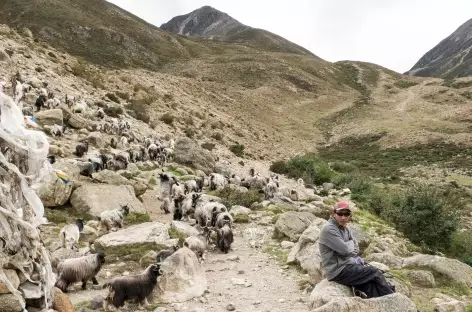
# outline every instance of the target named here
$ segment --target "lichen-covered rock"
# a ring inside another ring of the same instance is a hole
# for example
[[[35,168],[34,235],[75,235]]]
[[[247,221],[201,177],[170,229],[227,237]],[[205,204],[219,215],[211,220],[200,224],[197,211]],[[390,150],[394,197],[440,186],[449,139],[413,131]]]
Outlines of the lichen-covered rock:
[[[196,254],[186,247],[182,247],[169,257],[165,259],[160,268],[164,272],[158,279],[158,285],[156,291],[159,302],[165,303],[182,302],[202,296],[207,289],[207,281],[205,271],[197,259]]]
[[[18,289],[20,282],[19,278],[15,270],[4,270],[4,272],[8,279],[11,283],[15,289]],[[4,285],[1,281],[0,284],[0,294],[5,294],[10,293],[6,285]]]
[[[121,256],[135,254],[140,254],[144,255],[149,250],[158,251],[162,249],[166,249],[170,247],[168,230],[165,224],[157,222],[148,222],[130,226],[116,232],[112,232],[98,238],[94,243],[95,250],[102,251],[107,255],[114,255]]]
[[[4,312],[22,312],[23,308],[21,302],[12,294],[0,294],[0,303],[1,311]]]
[[[408,271],[406,274],[409,279],[413,285],[414,285],[426,288],[434,288],[436,284],[435,285],[435,280],[433,275],[430,271],[422,270],[411,270],[413,271]]]
[[[94,216],[99,216],[102,211],[117,209],[122,205],[128,205],[130,212],[144,213],[146,212],[143,204],[136,198],[134,188],[129,185],[116,185],[86,184],[81,186],[74,191],[73,192],[70,200],[73,207],[80,213],[88,213]]]
[[[284,236],[288,237],[292,241],[297,241],[305,229],[307,229],[316,217],[310,213],[304,212],[295,212],[289,211],[281,214],[276,223],[275,226],[276,231]]]
[[[215,164],[215,160],[213,156],[209,151],[204,149],[188,138],[185,137],[178,140],[175,145],[174,153],[175,161],[182,164],[191,166],[199,170],[202,170],[204,173],[209,174],[214,171]]]
[[[389,312],[396,312],[400,311],[405,312],[417,312],[417,309],[415,305],[409,298],[402,294],[398,293],[381,297],[369,299],[361,299],[363,298],[353,296],[351,288],[334,282],[324,280],[316,285],[310,296],[310,303],[312,308],[312,312]]]
[[[43,110],[35,113],[35,118],[37,119],[38,123],[44,126],[52,126],[56,124],[60,126],[64,125],[63,124],[63,114],[61,109],[51,109],[47,110]]]
[[[407,268],[411,267],[415,268],[421,268],[433,271],[447,278],[456,283],[463,285],[467,287],[472,287],[472,267],[458,260],[439,256],[420,254],[418,254],[408,258],[403,259],[403,268]]]

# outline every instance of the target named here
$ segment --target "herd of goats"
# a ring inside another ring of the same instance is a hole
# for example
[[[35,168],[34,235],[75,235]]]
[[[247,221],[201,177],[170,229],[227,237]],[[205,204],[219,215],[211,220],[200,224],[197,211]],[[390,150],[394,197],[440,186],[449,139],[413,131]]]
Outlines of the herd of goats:
[[[173,213],[173,220],[191,221],[200,234],[187,237],[182,245],[193,251],[200,262],[204,260],[204,254],[209,249],[211,232],[216,232],[216,245],[223,253],[229,253],[233,240],[233,219],[227,207],[202,193],[204,187],[214,190],[230,187],[249,189],[256,189],[265,194],[266,199],[273,198],[276,193],[291,198],[294,193],[293,189],[280,187],[278,175],[265,179],[252,168],[248,177],[242,179],[236,175],[226,176],[213,172],[209,176],[201,175],[192,180],[182,182],[170,172],[160,172],[160,193],[157,197],[162,203],[161,209],[166,213]],[[75,146],[75,154],[80,160],[87,154],[87,161],[82,162],[80,174],[92,178],[93,173],[106,169],[115,171],[126,169],[130,163],[149,160],[156,161],[163,167],[173,155],[175,141],[171,138],[167,143],[151,137],[139,138],[130,130],[130,125],[126,120],[108,117],[102,108],[94,109],[89,108],[84,98],[78,98],[65,96],[65,103],[72,114],[80,114],[89,120],[98,120],[90,130],[115,135],[108,144],[112,153],[89,156],[89,143],[86,139]],[[168,250],[161,250],[157,255],[155,263],[147,267],[141,274],[117,277],[102,286],[110,291],[104,301],[104,307],[107,311],[110,304],[119,309],[128,301],[149,305],[147,299],[157,284],[157,278],[161,275],[160,264],[180,247],[176,246]],[[105,262],[105,255],[102,251],[92,254],[60,261],[57,267],[57,278],[55,286],[65,293],[68,287],[77,282],[82,282],[82,289],[86,290],[86,284],[90,279],[95,286],[99,284],[96,277]],[[117,209],[102,212],[97,220],[90,220],[85,225],[83,220],[79,219],[73,224],[64,225],[59,234],[61,245],[64,249],[77,250],[81,232],[85,226],[93,227],[102,235],[122,228],[124,220],[129,213],[129,207],[125,205]],[[13,78],[11,88],[15,102],[26,116],[45,109],[59,108],[62,101],[44,88],[34,88]],[[35,92],[39,94],[33,108],[26,106],[22,100],[25,92]],[[54,137],[64,136],[67,130],[66,125],[56,125],[45,129]],[[52,154],[47,160],[52,164],[57,160]],[[6,84],[0,85],[1,92]]]
[[[235,175],[229,178],[217,173],[211,173],[206,180],[203,176],[181,183],[171,172],[159,172],[160,186],[160,192],[157,198],[162,201],[161,209],[166,213],[172,213],[173,220],[192,222],[200,234],[186,237],[182,245],[194,252],[199,262],[204,261],[204,256],[210,246],[210,237],[212,232],[216,232],[216,246],[224,253],[229,253],[233,239],[233,219],[227,207],[221,203],[203,195],[202,191],[205,186],[210,190],[217,190],[231,185],[235,187],[247,188],[262,187],[259,191],[264,192],[266,198],[270,198],[271,193],[274,188],[278,188],[279,182],[277,176],[264,179],[251,168],[249,177],[241,179]],[[149,305],[147,298],[157,284],[157,279],[161,273],[160,264],[182,246],[174,246],[172,249],[158,251],[155,263],[149,266],[139,275],[117,277],[102,286],[108,288],[109,292],[104,302],[104,307],[107,311],[109,303],[119,309],[129,300],[141,304]],[[76,258],[67,259],[60,262],[57,268],[58,276],[56,287],[67,293],[68,285],[82,281],[82,289],[86,289],[87,280],[91,280],[94,285],[99,285],[95,277],[106,260],[103,252],[98,253]],[[129,207],[125,205],[117,209],[102,212],[99,217],[99,221],[89,221],[86,225],[95,226],[99,233],[106,233],[123,227],[124,220],[129,213]],[[75,224],[70,224],[63,227],[60,232],[61,246],[68,249],[76,249],[84,224],[82,220],[78,219]]]
[[[193,251],[200,262],[204,260],[204,254],[209,249],[211,232],[216,232],[216,245],[223,253],[229,253],[233,240],[233,219],[227,207],[202,193],[204,186],[211,190],[218,190],[227,187],[239,188],[244,190],[255,189],[264,194],[266,200],[280,195],[297,201],[297,189],[281,187],[278,175],[265,178],[251,169],[248,177],[241,178],[234,174],[227,176],[217,173],[212,173],[208,176],[202,174],[194,179],[182,182],[170,172],[159,173],[160,185],[160,192],[157,197],[162,203],[161,208],[165,213],[173,213],[173,220],[184,220],[194,224],[200,234],[187,237],[182,245]],[[94,109],[88,107],[85,99],[65,96],[65,103],[72,114],[80,114],[89,120],[98,120],[91,130],[119,136],[117,140],[114,136],[108,143],[110,154],[89,155],[89,144],[88,139],[76,145],[75,154],[81,161],[86,154],[88,160],[81,163],[80,174],[91,178],[93,173],[106,169],[115,171],[127,169],[129,164],[147,160],[156,161],[163,167],[173,157],[174,143],[173,138],[166,142],[151,137],[139,138],[130,129],[130,125],[126,120],[108,117],[102,108]],[[149,266],[139,275],[117,277],[102,286],[110,290],[104,302],[104,307],[107,311],[109,303],[117,308],[123,307],[126,301],[149,305],[147,298],[157,284],[157,278],[161,273],[160,264],[177,250],[179,245],[169,250],[162,250],[157,255],[155,263]],[[86,284],[90,279],[94,285],[99,285],[96,276],[105,262],[105,255],[102,251],[84,256],[62,260],[57,266],[57,278],[55,286],[65,293],[71,284],[82,281],[82,289],[86,290]],[[77,250],[81,232],[85,226],[92,226],[102,235],[122,228],[124,220],[129,213],[129,207],[125,205],[117,209],[102,212],[97,220],[92,220],[85,223],[79,218],[75,224],[64,225],[59,235],[62,248],[73,250]],[[38,96],[34,106],[36,112],[46,109],[58,108],[62,101],[44,88],[33,88],[28,84],[20,82],[18,75],[12,78],[10,90],[17,104],[25,116],[32,115],[32,107],[24,106],[23,97],[25,92],[35,92]],[[49,133],[56,138],[65,135],[68,127],[56,124],[49,128]],[[55,156],[49,156],[48,160],[52,165],[56,160]],[[0,84],[0,93],[5,88],[5,84]],[[300,180],[299,187],[304,183]]]

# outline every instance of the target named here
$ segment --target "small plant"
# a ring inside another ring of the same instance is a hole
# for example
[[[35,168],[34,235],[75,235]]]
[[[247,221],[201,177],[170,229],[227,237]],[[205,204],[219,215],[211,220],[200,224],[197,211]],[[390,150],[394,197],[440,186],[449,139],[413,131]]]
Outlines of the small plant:
[[[242,192],[228,187],[222,189],[215,192],[215,196],[217,196],[221,198],[224,205],[229,208],[235,205],[246,207],[250,207],[254,202],[258,202],[262,201],[263,196],[258,191],[254,190],[250,190],[246,192]]]
[[[120,102],[119,98],[113,93],[108,93],[107,92],[106,97],[109,99],[114,102],[115,102],[119,104]]]
[[[174,116],[168,113],[166,113],[160,117],[160,120],[164,122],[165,124],[169,125],[173,124],[174,120]]]
[[[137,100],[133,100],[129,106],[129,108],[134,114],[136,119],[140,120],[146,123],[150,123],[150,118],[148,110],[148,105],[146,105],[143,101]]]
[[[186,127],[184,130],[185,135],[189,138],[193,138],[194,137],[196,133],[195,130],[189,127]]]
[[[215,148],[215,144],[207,142],[204,143],[203,144],[202,142],[201,147],[207,150],[211,151]]]
[[[194,122],[192,117],[190,116],[188,116],[184,118],[184,124],[189,125],[194,125]]]
[[[244,149],[245,149],[244,145],[240,144],[236,144],[229,147],[230,151],[237,156],[242,157],[244,154]]]
[[[104,108],[104,111],[108,116],[116,118],[116,117],[120,117],[118,116],[124,113],[123,108],[120,106],[109,106]]]
[[[129,100],[130,98],[130,94],[128,92],[116,91],[116,95],[122,99],[125,100]]]
[[[221,141],[223,139],[223,135],[219,132],[215,133],[212,135],[212,138],[218,141]]]
[[[124,219],[124,224],[127,225],[131,225],[143,223],[148,222],[152,221],[151,220],[150,216],[146,213],[142,213],[130,212],[128,216]]]
[[[394,86],[404,89],[409,88],[418,84],[417,82],[405,80],[399,80],[394,82]]]
[[[237,215],[233,217],[233,221],[236,223],[248,223],[249,221],[249,217],[248,215],[240,214],[238,215]]]

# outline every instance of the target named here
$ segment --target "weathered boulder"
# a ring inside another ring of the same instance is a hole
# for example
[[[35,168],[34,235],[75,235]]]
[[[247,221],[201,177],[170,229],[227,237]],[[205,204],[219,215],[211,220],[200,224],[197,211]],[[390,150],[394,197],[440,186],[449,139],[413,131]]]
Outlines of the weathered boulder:
[[[153,251],[155,250],[151,250],[144,254],[139,261],[139,263],[142,268],[146,268],[150,265],[154,263],[156,263],[157,252]]]
[[[403,268],[421,268],[429,270],[448,278],[456,283],[463,285],[467,287],[472,287],[472,267],[458,260],[438,256],[421,254],[418,254],[408,258],[403,259]]]
[[[276,233],[288,237],[292,241],[297,241],[300,237],[303,232],[309,227],[312,222],[316,217],[310,213],[304,212],[295,212],[289,211],[281,214],[276,223],[275,226]]]
[[[298,241],[291,250],[287,258],[287,264],[299,264],[309,275],[315,283],[322,280],[324,276],[321,266],[321,259],[318,242],[320,233],[322,228],[327,221],[316,217],[312,224],[303,232]]]
[[[86,224],[80,234],[80,241],[83,242],[93,243],[98,237],[99,235],[99,233],[97,229]]]
[[[435,280],[433,275],[430,271],[420,270],[411,270],[406,273],[406,275],[412,284],[418,286],[426,288],[434,288],[435,286]]]
[[[160,268],[164,273],[159,277],[157,291],[158,301],[164,303],[182,302],[202,296],[207,289],[207,281],[204,269],[202,267],[196,257],[196,256],[190,249],[183,247],[178,250],[164,261]]]
[[[49,207],[55,207],[64,205],[69,199],[72,193],[73,187],[73,182],[65,182],[58,177],[54,171],[50,172],[48,178],[44,180],[44,181],[37,190],[37,193],[42,202],[44,206]]]
[[[4,312],[22,312],[23,310],[22,304],[15,295],[11,294],[0,294],[0,303],[1,311]]]
[[[92,132],[88,134],[88,143],[98,148],[104,147],[103,146],[104,143],[101,132]]]
[[[47,110],[43,110],[35,113],[35,118],[37,119],[38,123],[44,126],[52,126],[56,124],[60,126],[64,125],[63,124],[63,114],[61,109],[51,109]]]
[[[230,214],[234,217],[234,216],[243,215],[248,215],[252,212],[251,209],[242,206],[234,205],[236,206],[232,206],[230,210]]]
[[[135,194],[135,196],[139,196],[145,193],[147,187],[144,183],[134,180],[129,180],[120,174],[110,170],[106,169],[99,172],[92,174],[92,178],[100,182],[109,184],[114,185],[128,185],[132,186]]]
[[[22,294],[23,298],[27,300],[35,300],[39,299],[44,296],[41,285],[35,284],[29,281],[26,281],[20,285],[19,289]]]
[[[51,253],[51,264],[53,268],[56,268],[60,261],[71,258],[79,257],[81,255],[78,251],[66,249],[62,247],[58,249]]]
[[[186,222],[178,221],[173,220],[171,223],[171,229],[175,231],[177,231],[186,235],[187,236],[194,236],[199,234],[199,233],[197,229]]]
[[[195,168],[201,170],[207,174],[213,172],[215,165],[215,160],[213,156],[209,151],[204,149],[189,138],[185,137],[178,140],[175,145],[174,153],[175,161],[178,163],[194,167]]]
[[[353,236],[355,237],[358,242],[359,248],[359,256],[362,256],[365,250],[369,247],[371,240],[370,235],[363,230],[358,224],[350,223],[349,227]]]
[[[76,311],[69,298],[69,297],[56,287],[55,286],[54,293],[54,298],[53,309],[59,312],[74,312]]]
[[[16,289],[18,289],[20,282],[19,278],[15,270],[4,270],[5,275],[6,275],[8,280],[12,283],[12,286]],[[10,293],[6,285],[4,285],[1,281],[0,284],[0,294],[5,294]]]
[[[435,298],[431,299],[431,303],[435,304],[434,312],[464,312],[468,311],[464,303],[446,295],[439,293],[435,295]]]
[[[133,187],[128,185],[108,185],[86,184],[81,186],[74,191],[73,192],[70,200],[73,207],[80,213],[88,213],[94,216],[99,216],[101,212],[120,208],[120,205],[128,205],[130,212],[145,213],[145,209],[143,205],[136,197]]]
[[[417,312],[417,309],[415,305],[409,298],[404,295],[399,293],[371,299],[363,299],[359,297],[354,297],[352,293],[351,288],[334,282],[324,280],[316,285],[310,296],[310,303],[312,308],[312,312],[363,312],[367,311],[372,312],[395,312],[399,311],[406,312]]]
[[[381,253],[373,253],[366,256],[365,259],[369,262],[378,262],[386,265],[390,268],[396,269],[400,269],[402,267],[403,263],[403,259],[389,252],[385,252]]]
[[[152,250],[157,251],[171,247],[169,243],[169,236],[167,227],[163,224],[158,222],[147,222],[131,226],[116,232],[112,232],[98,238],[94,243],[95,250],[104,252],[107,256],[112,255],[123,256],[132,254],[140,257],[145,254],[148,250]]]
[[[0,62],[5,62],[9,60],[10,58],[10,56],[6,53],[4,49],[0,49]]]
[[[81,169],[79,165],[75,160],[74,162],[68,161],[57,161],[53,164],[53,168],[56,170],[60,170],[67,174],[67,178],[71,181],[73,182],[77,182],[80,178],[80,171]]]

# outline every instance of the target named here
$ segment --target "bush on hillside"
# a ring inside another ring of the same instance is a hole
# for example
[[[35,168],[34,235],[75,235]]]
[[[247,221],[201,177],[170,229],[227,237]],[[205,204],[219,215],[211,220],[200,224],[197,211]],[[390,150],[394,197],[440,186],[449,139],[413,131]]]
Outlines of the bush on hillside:
[[[331,182],[335,174],[335,173],[326,162],[322,160],[314,154],[308,154],[310,155],[297,156],[289,160],[285,163],[281,161],[275,162],[271,165],[270,169],[275,172],[281,174],[285,174],[290,177],[295,179],[302,178],[306,183],[319,185],[325,182]]]
[[[230,151],[237,156],[241,157],[245,154],[244,153],[245,146],[241,144],[236,144],[229,147]]]
[[[258,202],[262,201],[263,196],[256,190],[248,190],[247,192],[243,192],[233,189],[229,187],[226,187],[222,189],[215,192],[215,196],[221,197],[223,203],[228,209],[235,205],[239,205],[245,207],[250,207],[254,202]]]
[[[351,191],[351,197],[352,199],[360,202],[364,202],[371,196],[373,184],[369,178],[359,173],[348,173],[346,174],[340,174],[334,177],[331,181],[339,188],[349,188]]]
[[[400,193],[391,194],[389,202],[385,202],[386,205],[381,213],[381,216],[393,223],[398,230],[402,232],[415,244],[429,251],[436,251],[440,250],[445,251],[450,244],[459,224],[460,219],[459,212],[464,206],[463,200],[459,195],[457,191],[450,189],[444,190],[431,186],[423,184],[414,184],[407,190]]]

